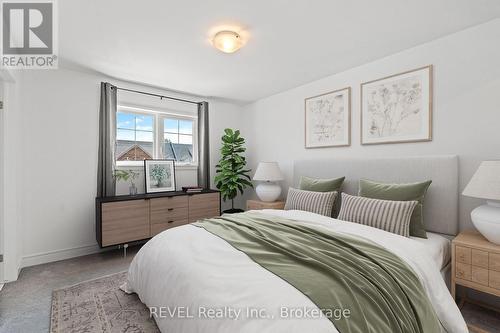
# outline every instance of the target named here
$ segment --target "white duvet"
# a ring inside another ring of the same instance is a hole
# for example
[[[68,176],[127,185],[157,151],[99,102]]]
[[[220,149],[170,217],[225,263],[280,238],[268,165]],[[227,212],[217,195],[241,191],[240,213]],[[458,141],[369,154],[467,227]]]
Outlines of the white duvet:
[[[127,281],[122,287],[124,291],[138,294],[142,302],[155,311],[155,320],[163,333],[191,333],[200,332],[209,333],[262,332],[285,333],[300,332],[338,332],[328,318],[312,315],[312,310],[319,310],[311,300],[286,282],[263,268],[225,241],[201,228],[185,225],[160,233],[143,246],[132,262],[129,269]],[[259,212],[309,223],[339,232],[351,234],[367,238],[393,252],[409,264],[420,278],[445,330],[454,333],[468,332],[466,325],[440,274],[440,269],[422,244],[414,240],[362,225],[338,220],[302,211],[265,210]]]

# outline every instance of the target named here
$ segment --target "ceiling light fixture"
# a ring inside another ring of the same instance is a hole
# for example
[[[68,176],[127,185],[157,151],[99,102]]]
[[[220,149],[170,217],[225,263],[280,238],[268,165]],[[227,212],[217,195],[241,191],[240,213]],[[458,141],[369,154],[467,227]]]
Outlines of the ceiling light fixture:
[[[227,53],[233,53],[240,49],[243,45],[241,37],[239,34],[233,31],[223,30],[225,31],[220,31],[216,33],[212,41],[214,47],[215,47],[221,51]]]

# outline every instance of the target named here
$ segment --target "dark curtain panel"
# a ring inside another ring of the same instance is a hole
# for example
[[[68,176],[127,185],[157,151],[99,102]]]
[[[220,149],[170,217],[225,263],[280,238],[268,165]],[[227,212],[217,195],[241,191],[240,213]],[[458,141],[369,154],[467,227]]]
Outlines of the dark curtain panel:
[[[198,186],[202,187],[206,189],[210,188],[210,169],[209,146],[209,117],[208,108],[209,110],[208,102],[202,102],[198,104],[198,157],[199,161],[198,172]]]
[[[109,83],[101,82],[101,91],[99,117],[99,138],[98,163],[97,186],[97,197],[115,196],[115,180],[113,176],[115,168],[116,123],[117,101],[117,88]]]

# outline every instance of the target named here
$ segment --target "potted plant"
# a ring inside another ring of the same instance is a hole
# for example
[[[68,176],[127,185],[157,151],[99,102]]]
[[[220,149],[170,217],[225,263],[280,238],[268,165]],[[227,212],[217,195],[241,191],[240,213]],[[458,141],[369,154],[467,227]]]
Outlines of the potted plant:
[[[216,166],[216,175],[214,179],[216,187],[221,191],[221,194],[224,201],[231,200],[231,209],[223,211],[226,213],[234,213],[243,212],[243,209],[234,209],[234,199],[238,193],[243,194],[243,190],[247,187],[253,187],[250,176],[247,174],[252,170],[248,169],[245,169],[246,164],[246,160],[243,154],[246,150],[244,146],[246,140],[240,136],[240,131],[226,128],[222,137],[221,158],[219,162]]]
[[[124,182],[130,181],[129,192],[130,195],[136,195],[137,193],[137,188],[134,181],[138,176],[139,172],[132,170],[115,170],[114,175],[115,179],[118,181],[126,181]]]

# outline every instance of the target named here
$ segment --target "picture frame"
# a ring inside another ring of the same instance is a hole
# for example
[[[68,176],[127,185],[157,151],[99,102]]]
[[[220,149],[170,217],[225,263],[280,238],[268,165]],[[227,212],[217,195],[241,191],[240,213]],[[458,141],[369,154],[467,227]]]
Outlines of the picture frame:
[[[311,97],[304,99],[305,125],[305,148],[342,147],[350,146],[351,142],[351,87],[347,87]]]
[[[145,188],[145,193],[149,193],[168,192],[176,191],[175,172],[175,161],[172,159],[145,159],[144,162]]]
[[[433,66],[429,65],[375,80],[365,82],[360,85],[360,103],[361,107],[360,124],[361,145],[417,142],[432,141],[433,89]]]

